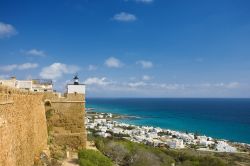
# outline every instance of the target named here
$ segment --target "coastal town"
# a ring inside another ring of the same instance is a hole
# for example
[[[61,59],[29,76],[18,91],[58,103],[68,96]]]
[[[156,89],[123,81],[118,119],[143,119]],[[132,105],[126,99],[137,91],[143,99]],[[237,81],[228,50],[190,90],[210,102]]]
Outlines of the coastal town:
[[[219,152],[240,153],[237,147],[238,145],[237,143],[233,143],[226,140],[222,140],[216,139],[202,135],[197,135],[193,133],[188,133],[167,129],[163,129],[158,127],[146,126],[138,126],[125,123],[118,121],[123,118],[121,115],[114,115],[111,113],[102,113],[91,111],[87,111],[87,115],[85,121],[87,129],[89,134],[91,133],[103,137],[111,137],[113,136],[126,139],[135,142],[153,146],[156,147],[164,147],[174,149],[178,149],[189,148],[204,151]],[[249,147],[248,143],[243,145]],[[127,118],[129,117],[127,116],[124,117]]]

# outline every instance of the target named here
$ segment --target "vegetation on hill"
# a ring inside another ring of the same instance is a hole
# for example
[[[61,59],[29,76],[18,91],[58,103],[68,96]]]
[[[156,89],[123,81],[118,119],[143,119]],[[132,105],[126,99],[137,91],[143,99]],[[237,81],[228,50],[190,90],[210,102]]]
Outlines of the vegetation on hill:
[[[91,137],[95,142],[96,146],[103,154],[111,159],[116,165],[125,166],[169,166],[173,164],[176,166],[222,166],[249,165],[250,161],[250,158],[248,154],[237,154],[221,153],[205,152],[189,149],[175,150],[163,148],[158,148],[142,144],[132,142],[127,140],[116,138],[111,138]]]
[[[81,152],[80,150],[78,154],[79,162],[80,166],[111,166],[113,165],[110,159],[108,158],[98,151],[92,150],[81,150]]]

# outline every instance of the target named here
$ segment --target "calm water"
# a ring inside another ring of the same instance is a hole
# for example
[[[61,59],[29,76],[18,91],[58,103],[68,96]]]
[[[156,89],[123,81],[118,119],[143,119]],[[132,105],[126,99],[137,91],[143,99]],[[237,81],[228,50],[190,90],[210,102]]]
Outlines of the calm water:
[[[125,120],[126,123],[141,125],[147,125],[183,131],[196,132],[217,138],[224,138],[233,141],[250,143],[250,99],[162,99],[128,98],[107,99],[93,98],[87,100],[87,107],[92,107],[96,109],[95,111],[102,112],[107,112],[139,116],[143,118],[137,119]]]

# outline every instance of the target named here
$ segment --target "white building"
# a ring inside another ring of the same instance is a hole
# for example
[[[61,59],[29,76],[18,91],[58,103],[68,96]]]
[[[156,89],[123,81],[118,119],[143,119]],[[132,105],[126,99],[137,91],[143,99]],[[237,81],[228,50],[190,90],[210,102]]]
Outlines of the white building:
[[[16,78],[14,77],[12,77],[8,80],[0,80],[0,85],[3,85],[8,86],[14,88],[16,87]]]
[[[210,141],[210,139],[208,137],[204,136],[198,136],[198,140],[200,141],[198,141],[200,145],[207,146],[213,144],[215,143],[212,141]]]
[[[102,115],[97,116],[100,118],[104,118],[104,116]]]
[[[53,92],[53,87],[52,80],[38,79],[34,80],[32,80],[32,87],[33,91],[38,92]]]
[[[108,129],[112,129],[113,128],[113,124],[107,123],[106,125]]]
[[[111,137],[111,134],[109,133],[102,132],[98,132],[97,135],[107,138],[105,137]]]
[[[67,93],[74,93],[85,94],[85,84],[79,84],[79,79],[76,75],[74,78],[74,83],[72,84],[68,84],[67,87]]]
[[[166,142],[166,144],[171,148],[175,149],[179,149],[184,148],[183,140],[181,139],[172,139]]]
[[[33,86],[31,85],[33,85],[31,80],[17,80],[16,83],[16,87],[15,85],[16,88],[30,91],[33,91]]]
[[[94,123],[100,124],[105,123],[106,123],[106,119],[94,119]]]
[[[113,131],[113,133],[118,134],[123,133],[123,129],[119,128],[114,128]]]
[[[107,127],[105,126],[99,126],[99,130],[102,132],[106,132],[107,131]]]
[[[108,113],[107,116],[108,117],[112,118],[112,113]]]
[[[226,142],[224,141],[218,141],[218,143],[216,145],[216,150],[220,152],[237,152],[237,149],[234,147],[233,147]]]
[[[150,132],[145,135],[149,138],[153,138],[152,139],[158,138],[158,134],[155,132]]]
[[[3,85],[24,90],[36,92],[53,92],[53,85],[51,80],[39,80],[41,79],[33,80],[17,80],[16,77],[12,77],[8,80],[0,80],[0,85]]]

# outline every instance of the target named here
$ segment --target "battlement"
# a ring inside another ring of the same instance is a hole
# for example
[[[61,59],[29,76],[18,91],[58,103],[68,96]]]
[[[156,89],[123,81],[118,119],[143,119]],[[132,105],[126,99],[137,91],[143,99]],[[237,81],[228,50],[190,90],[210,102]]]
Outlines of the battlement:
[[[42,96],[42,93],[37,93],[33,92],[20,89],[7,86],[1,85],[0,86],[0,104],[8,104],[13,102],[14,100],[14,96],[18,95],[22,96],[23,95],[31,95]]]
[[[47,92],[48,93],[44,93],[44,99],[50,100],[50,102],[77,102],[85,103],[85,95],[83,94],[73,93],[69,93],[71,94],[66,93],[62,95],[61,93]]]

